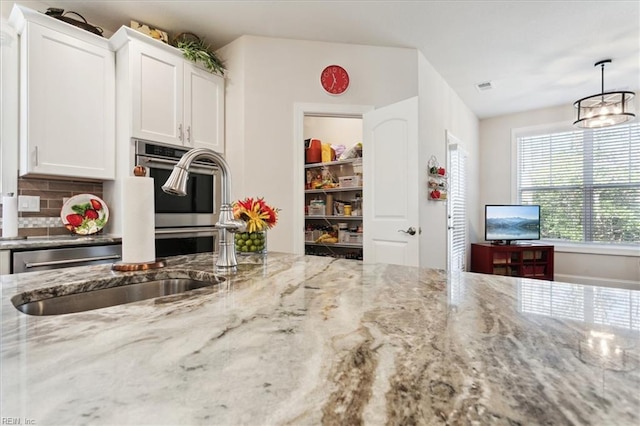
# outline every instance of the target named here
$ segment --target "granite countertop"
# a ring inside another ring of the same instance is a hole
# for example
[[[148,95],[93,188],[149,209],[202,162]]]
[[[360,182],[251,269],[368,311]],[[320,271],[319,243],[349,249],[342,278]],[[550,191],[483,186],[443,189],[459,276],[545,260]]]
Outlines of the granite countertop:
[[[77,288],[124,284],[142,278],[177,277],[212,278],[211,253],[169,258],[167,268],[152,272],[112,272],[108,264],[2,276],[1,406],[3,418],[15,418],[38,425],[212,424],[231,425],[477,424],[638,425],[640,421],[640,291],[597,287],[468,273],[451,274],[440,271],[320,257],[271,253],[265,258],[242,257],[238,273],[217,286],[188,293],[75,314],[37,317],[20,313],[12,306],[11,298],[30,300],[34,289],[46,287],[40,294],[62,294]]]
[[[0,238],[0,250],[33,250],[53,248],[89,245],[100,245],[120,243],[122,238],[108,235],[94,235],[90,236],[74,235],[46,236],[31,237],[16,239],[4,239]]]

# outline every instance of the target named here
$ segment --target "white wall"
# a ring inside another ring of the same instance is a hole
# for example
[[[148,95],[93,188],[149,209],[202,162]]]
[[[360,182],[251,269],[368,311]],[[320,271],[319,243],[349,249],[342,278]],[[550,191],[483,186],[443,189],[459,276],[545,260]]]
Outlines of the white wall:
[[[242,176],[234,180],[233,197],[264,196],[267,201],[281,209],[279,225],[270,232],[269,249],[291,252],[294,247],[293,215],[301,214],[303,206],[295,205],[293,194],[301,189],[293,187],[291,166],[294,162],[292,149],[294,125],[294,103],[384,106],[420,94],[420,146],[421,181],[420,224],[424,233],[420,236],[421,266],[446,268],[446,203],[428,202],[426,167],[429,156],[435,154],[445,163],[445,130],[449,130],[462,141],[469,154],[469,172],[470,240],[476,241],[479,227],[478,200],[478,120],[422,55],[414,49],[391,48],[244,36],[219,50],[229,69],[227,84],[226,155],[235,176]],[[340,64],[349,71],[351,82],[348,91],[340,96],[327,95],[321,88],[319,78],[321,70],[329,64]]]
[[[247,36],[243,36],[218,51],[228,67],[226,98],[226,156],[234,176],[232,195],[234,199],[250,196],[263,196],[267,202],[281,209],[279,223],[269,234],[269,249],[291,253],[294,249],[294,215],[303,214],[303,205],[295,205],[294,193],[303,189],[293,187],[293,145],[302,141],[294,141],[294,105],[300,103],[384,106],[418,94],[418,73],[415,49],[391,48]],[[319,77],[325,66],[338,63],[350,73],[350,87],[342,96],[327,95],[321,87]]]
[[[511,153],[512,147],[512,129],[560,123],[572,123],[575,119],[572,104],[481,120],[480,125],[480,144],[481,148],[480,159],[480,205],[495,203],[511,203],[517,201],[512,198],[512,181],[516,171],[512,169]],[[604,285],[623,285],[640,286],[640,252],[629,250],[614,254],[586,253],[578,248],[570,247],[563,247],[556,245],[555,266],[555,280],[560,281]],[[478,210],[479,223],[483,223],[483,210]],[[484,229],[479,227],[480,235],[484,235]]]
[[[429,200],[427,188],[427,163],[431,155],[435,155],[441,166],[446,167],[446,130],[459,139],[468,155],[467,163],[468,167],[467,206],[469,242],[478,242],[480,226],[478,210],[480,186],[477,177],[479,173],[479,126],[478,119],[424,57],[418,52],[419,80],[420,138],[420,151],[421,177],[420,196],[421,202],[420,221],[423,232],[420,247],[421,266],[445,269],[447,258],[447,216],[446,203]]]
[[[322,143],[328,143],[332,145],[344,145],[346,149],[353,147],[357,142],[362,142],[363,136],[363,124],[361,119],[355,118],[331,117],[322,117],[306,116],[304,122],[304,139],[311,138],[319,139]]]

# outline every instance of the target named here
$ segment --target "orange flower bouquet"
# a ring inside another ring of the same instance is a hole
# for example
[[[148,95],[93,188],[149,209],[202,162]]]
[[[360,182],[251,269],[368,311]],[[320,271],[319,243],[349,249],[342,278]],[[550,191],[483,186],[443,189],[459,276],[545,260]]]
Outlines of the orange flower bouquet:
[[[235,243],[237,251],[242,252],[266,252],[266,230],[275,226],[277,222],[279,209],[270,206],[265,202],[263,198],[246,198],[232,203],[234,218],[244,220],[247,224],[247,232],[239,233],[235,233]]]
[[[271,207],[265,202],[263,198],[258,198],[254,199],[249,197],[241,201],[236,201],[232,203],[234,218],[244,220],[247,224],[247,231],[252,232],[261,231],[272,228],[277,222],[277,216],[279,209]]]

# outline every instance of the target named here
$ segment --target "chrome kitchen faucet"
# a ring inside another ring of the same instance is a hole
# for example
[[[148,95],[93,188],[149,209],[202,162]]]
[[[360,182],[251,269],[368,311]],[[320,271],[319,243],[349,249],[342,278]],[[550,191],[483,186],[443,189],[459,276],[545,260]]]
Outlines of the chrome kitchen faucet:
[[[186,187],[189,174],[188,169],[194,161],[203,158],[213,162],[221,169],[221,187],[222,193],[219,217],[215,227],[219,229],[219,251],[216,268],[222,271],[235,271],[237,267],[237,262],[234,239],[229,237],[229,233],[246,231],[246,222],[234,218],[230,198],[231,174],[228,164],[221,155],[207,148],[194,148],[185,153],[174,167],[170,176],[162,187],[163,191],[171,195],[183,196],[187,194]]]

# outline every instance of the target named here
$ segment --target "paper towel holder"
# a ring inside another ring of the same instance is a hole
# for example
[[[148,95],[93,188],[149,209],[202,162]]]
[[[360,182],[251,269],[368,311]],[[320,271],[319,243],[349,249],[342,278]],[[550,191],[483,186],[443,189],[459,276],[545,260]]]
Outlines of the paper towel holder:
[[[6,225],[6,216],[3,221],[2,232],[2,236],[0,236],[0,241],[7,241],[22,240],[28,237],[17,235],[18,229],[19,227],[17,223],[15,224],[16,228],[16,235],[9,236],[5,236],[6,232],[5,223]],[[5,196],[2,196],[3,204],[2,206],[3,210],[3,217],[5,214],[5,210],[4,212],[5,207],[4,202],[6,202],[5,198],[13,198],[15,202],[15,192],[7,192]],[[17,211],[13,213],[15,213],[17,217]]]
[[[119,271],[138,271],[162,268],[166,266],[166,261],[163,259],[159,259],[154,262],[144,263],[131,263],[117,262],[112,265],[112,270]]]
[[[138,271],[162,268],[166,266],[166,261],[163,259],[157,259],[153,262],[135,263],[117,262],[112,265],[112,270],[119,271]],[[133,170],[133,174],[137,177],[146,177],[146,168],[140,165],[136,165]]]

